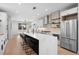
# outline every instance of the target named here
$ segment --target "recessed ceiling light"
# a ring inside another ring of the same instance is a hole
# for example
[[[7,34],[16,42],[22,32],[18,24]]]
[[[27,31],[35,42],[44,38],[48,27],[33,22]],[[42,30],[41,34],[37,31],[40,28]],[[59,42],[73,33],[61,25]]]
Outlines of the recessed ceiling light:
[[[48,11],[48,9],[45,9],[45,11]]]
[[[41,14],[36,14],[39,16]]]
[[[18,5],[22,5],[22,3],[18,3]]]

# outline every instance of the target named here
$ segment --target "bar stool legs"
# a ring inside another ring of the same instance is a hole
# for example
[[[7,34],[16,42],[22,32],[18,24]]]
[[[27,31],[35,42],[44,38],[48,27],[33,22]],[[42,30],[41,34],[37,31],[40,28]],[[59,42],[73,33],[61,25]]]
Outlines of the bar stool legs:
[[[28,55],[37,55],[29,45],[30,44],[26,43],[23,39],[23,43],[22,41],[21,45],[27,56]]]

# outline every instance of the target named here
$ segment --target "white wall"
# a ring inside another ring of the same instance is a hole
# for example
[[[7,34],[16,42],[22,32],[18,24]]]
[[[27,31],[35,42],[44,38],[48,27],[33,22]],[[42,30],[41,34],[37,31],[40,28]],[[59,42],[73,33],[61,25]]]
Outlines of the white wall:
[[[12,21],[12,30],[11,31],[12,35],[18,35],[18,34],[23,32],[27,30],[18,30],[18,23],[24,23],[22,22],[16,21]]]
[[[11,32],[13,36],[14,35],[18,34],[18,23],[13,21],[12,23],[12,27],[11,30],[12,28]]]

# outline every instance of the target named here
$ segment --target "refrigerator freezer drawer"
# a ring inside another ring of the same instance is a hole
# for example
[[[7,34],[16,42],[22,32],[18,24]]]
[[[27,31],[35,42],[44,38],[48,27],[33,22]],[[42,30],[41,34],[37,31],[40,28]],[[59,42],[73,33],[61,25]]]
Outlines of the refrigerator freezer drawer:
[[[77,42],[73,40],[70,40],[70,50],[76,52],[77,52]]]
[[[69,39],[65,39],[64,45],[66,46],[63,46],[67,49],[69,49]]]
[[[63,38],[61,38],[60,42],[60,46],[64,48],[69,49],[69,39]]]

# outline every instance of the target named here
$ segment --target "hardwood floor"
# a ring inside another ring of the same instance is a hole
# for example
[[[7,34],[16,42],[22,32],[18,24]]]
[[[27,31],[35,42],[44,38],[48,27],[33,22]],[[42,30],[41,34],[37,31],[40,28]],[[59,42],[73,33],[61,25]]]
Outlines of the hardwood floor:
[[[10,40],[9,41],[6,47],[6,49],[4,53],[4,55],[26,55],[24,50],[22,48],[20,43],[22,39],[18,36],[14,37]]]
[[[58,47],[58,55],[77,55],[77,54],[72,52],[60,47]]]

